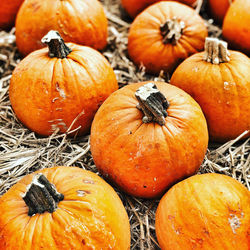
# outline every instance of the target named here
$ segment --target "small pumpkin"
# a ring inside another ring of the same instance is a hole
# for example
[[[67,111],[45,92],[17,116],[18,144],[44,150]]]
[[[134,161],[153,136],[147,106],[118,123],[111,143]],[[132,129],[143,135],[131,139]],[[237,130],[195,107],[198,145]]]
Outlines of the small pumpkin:
[[[242,53],[235,51],[227,50],[227,44],[214,38],[207,38],[204,52],[198,53],[185,60],[176,70],[172,76],[170,83],[181,88],[192,96],[198,102],[202,109],[207,120],[210,138],[214,141],[224,142],[235,138],[246,130],[250,130],[250,121],[249,117],[250,109],[250,59]]]
[[[91,131],[91,150],[94,162],[99,170],[104,176],[112,181],[127,193],[138,197],[151,198],[159,196],[168,188],[176,182],[195,173],[202,162],[206,152],[208,141],[208,135],[206,122],[202,112],[198,104],[188,95],[180,89],[163,82],[143,82],[125,86],[112,94],[103,104],[98,111],[92,124]]]
[[[162,70],[166,72],[171,73],[178,65],[181,61],[193,54],[203,49],[205,38],[207,35],[207,30],[203,20],[192,8],[180,3],[169,1],[162,1],[151,6],[138,15],[130,27],[128,39],[128,52],[130,57],[136,65],[140,66],[143,65],[148,73],[158,74]]]
[[[206,249],[245,250],[249,250],[250,234],[250,192],[240,183],[234,179],[224,175],[211,173],[209,174],[195,175],[173,186],[163,197],[160,202],[156,212],[156,218],[155,225],[158,242],[162,250],[174,249],[179,250]]]
[[[105,15],[104,10],[101,4],[98,0],[50,0],[26,0],[19,10],[16,21],[16,42],[19,52],[24,56],[28,55],[31,52],[44,47],[40,39],[51,30],[58,30],[62,37],[67,42],[72,42],[81,45],[89,46],[99,50],[103,49],[107,43],[107,19]]]
[[[250,34],[250,0],[235,0],[231,5],[223,21],[222,34],[224,38],[229,44],[233,49],[239,50],[250,56],[250,38],[249,40]]]
[[[0,5],[0,29],[4,29],[7,30],[14,26],[15,22],[16,15],[18,11],[19,8],[24,0],[1,0]]]
[[[228,9],[233,1],[234,0],[209,0],[208,3],[210,11],[215,20],[219,22],[220,23],[222,23]]]
[[[121,201],[113,188],[94,173],[74,167],[52,167],[54,168],[45,169],[26,176],[16,184],[0,198],[0,249],[5,250],[16,249],[14,250],[49,249],[57,250],[80,249],[103,249],[126,250],[130,249],[130,228],[127,214]]]
[[[33,52],[21,61],[15,69],[12,75],[9,92],[10,100],[13,108],[17,116],[22,123],[30,129],[38,134],[47,136],[58,130],[62,133],[66,132],[71,127],[72,130],[81,127],[78,131],[78,135],[84,134],[88,132],[95,113],[104,100],[114,91],[118,89],[116,77],[113,70],[107,60],[97,51],[89,47],[82,46],[71,43],[65,44],[57,31],[51,31],[42,39],[44,43],[48,44],[49,50],[46,48]]]
[[[136,17],[139,13],[149,6],[155,3],[161,1],[159,0],[122,0],[121,1],[123,7],[126,11],[132,18]],[[176,2],[180,2],[186,4],[190,6],[194,5],[196,2],[196,0],[180,0]]]

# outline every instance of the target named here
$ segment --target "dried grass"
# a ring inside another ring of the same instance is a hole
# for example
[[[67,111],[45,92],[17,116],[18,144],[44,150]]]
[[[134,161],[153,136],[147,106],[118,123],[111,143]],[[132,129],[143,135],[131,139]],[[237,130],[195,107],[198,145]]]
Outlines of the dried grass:
[[[77,166],[98,173],[91,156],[89,144],[89,136],[78,138],[68,138],[67,133],[62,135],[54,134],[48,138],[43,138],[39,137],[22,126],[13,113],[8,96],[8,89],[11,72],[20,60],[20,57],[16,48],[15,43],[14,29],[8,33],[4,32],[0,32],[0,195],[5,192],[23,176],[28,174],[38,169],[50,167],[54,165]],[[131,21],[121,10],[119,0],[104,0],[105,10],[110,23],[109,32],[109,44],[103,54],[107,57],[115,71],[121,87],[131,82],[166,79],[170,77],[162,74],[158,77],[156,77],[145,74],[143,68],[137,69],[129,59],[127,53],[127,32]],[[215,172],[228,175],[238,180],[250,190],[250,139],[240,141],[241,137],[236,139],[223,145],[210,145],[204,161],[200,169],[199,173]],[[158,249],[155,234],[154,222],[155,210],[159,201],[139,199],[125,195],[116,189],[122,200],[128,213],[131,225],[132,240],[131,241],[131,249]],[[211,19],[209,20],[205,10],[203,1],[198,0],[197,12],[201,11],[202,15],[206,20],[210,35],[216,37],[220,37],[221,33],[221,29],[213,24]]]

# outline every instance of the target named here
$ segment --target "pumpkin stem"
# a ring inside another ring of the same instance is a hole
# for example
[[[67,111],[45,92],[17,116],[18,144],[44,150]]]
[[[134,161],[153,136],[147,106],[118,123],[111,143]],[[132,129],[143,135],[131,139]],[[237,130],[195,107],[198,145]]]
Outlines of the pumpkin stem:
[[[155,122],[162,126],[165,124],[165,118],[169,114],[167,114],[166,110],[169,106],[169,102],[168,102],[163,94],[159,91],[154,83],[150,82],[142,86],[136,91],[135,95],[139,103],[136,107],[143,112],[144,116],[142,120],[144,123]]]
[[[215,64],[217,64],[230,61],[230,57],[229,59],[230,54],[228,50],[227,49],[227,43],[216,38],[211,38],[207,37],[205,41],[205,52],[203,60],[210,63]]]
[[[62,59],[67,57],[69,53],[73,52],[72,51],[64,42],[58,31],[51,30],[42,38],[41,42],[47,45],[49,49],[49,57],[55,57],[60,58]]]
[[[58,203],[64,199],[64,195],[58,192],[57,191],[54,185],[50,183],[46,177],[42,174],[36,174],[33,179],[30,185],[27,186],[27,190],[23,197],[22,197],[26,204],[29,208],[28,215],[31,216],[37,213],[41,214],[47,211],[47,212],[52,213],[56,210],[57,206]]]
[[[174,19],[167,19],[165,23],[160,26],[160,31],[163,38],[163,42],[164,44],[171,43],[175,45],[181,37],[183,29],[185,28],[185,23],[182,21],[178,21],[176,17],[172,18]]]

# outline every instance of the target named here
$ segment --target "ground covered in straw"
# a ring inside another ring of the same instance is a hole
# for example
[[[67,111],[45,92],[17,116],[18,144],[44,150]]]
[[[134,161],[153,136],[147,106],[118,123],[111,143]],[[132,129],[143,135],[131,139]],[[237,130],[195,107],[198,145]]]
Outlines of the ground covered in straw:
[[[55,134],[47,138],[43,138],[39,137],[22,126],[13,113],[8,96],[8,89],[12,71],[20,60],[20,57],[16,48],[15,43],[14,29],[9,32],[0,31],[0,196],[5,192],[23,176],[28,174],[36,170],[56,165],[77,166],[98,173],[91,156],[89,144],[89,136],[78,138],[68,138],[67,133],[62,135]],[[162,79],[162,77],[166,82],[170,76],[162,76],[157,77],[146,75],[142,69],[137,69],[129,59],[127,55],[127,33],[131,21],[121,9],[119,0],[103,0],[107,16],[109,20],[109,42],[108,46],[103,53],[110,62],[115,71],[118,80],[121,87],[131,82]],[[224,145],[210,145],[204,161],[198,173],[216,172],[225,174],[233,177],[243,183],[250,191],[250,139],[240,141],[240,137]],[[125,206],[128,213],[131,225],[132,240],[131,241],[131,249],[158,249],[154,229],[154,216],[158,201],[146,200],[134,198],[126,195],[117,190]],[[213,24],[213,22],[206,13],[205,2],[198,0],[196,11],[200,13],[206,20],[210,35],[220,37],[221,33],[221,29]]]

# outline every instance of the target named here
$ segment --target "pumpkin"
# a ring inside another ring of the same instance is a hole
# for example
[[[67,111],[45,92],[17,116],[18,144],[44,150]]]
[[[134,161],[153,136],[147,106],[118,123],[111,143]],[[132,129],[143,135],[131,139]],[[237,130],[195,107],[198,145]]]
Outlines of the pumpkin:
[[[159,0],[122,0],[121,1],[123,7],[129,15],[133,18],[135,17],[142,11],[147,7],[155,3],[161,1]],[[196,0],[180,0],[176,2],[180,2],[191,6],[195,4],[196,2]]]
[[[209,0],[208,3],[210,11],[215,20],[219,22],[220,23],[222,23],[228,9],[230,5],[233,1],[234,0]]]
[[[250,0],[235,0],[231,5],[224,19],[222,30],[222,34],[224,38],[229,44],[233,49],[239,50],[245,53],[250,56],[250,38],[249,40],[250,34]]]
[[[205,51],[194,55],[184,61],[176,70],[172,76],[170,83],[181,88],[192,96],[200,105],[205,115],[208,125],[209,133],[211,140],[219,142],[225,142],[229,140],[234,139],[246,130],[250,130],[250,121],[249,117],[250,109],[250,59],[242,53],[235,51],[228,51],[226,43],[213,38],[207,38],[205,47]]]
[[[0,198],[0,249],[5,250],[16,249],[14,250],[49,249],[57,250],[80,249],[103,249],[126,250],[130,249],[130,228],[127,214],[121,201],[113,188],[94,173],[75,167],[52,167],[54,168],[45,169],[26,176],[16,184]]]
[[[15,22],[16,15],[19,8],[24,0],[1,0],[0,7],[0,29],[8,29],[14,26]]]
[[[89,46],[99,50],[103,49],[107,43],[107,19],[105,15],[104,10],[101,4],[98,0],[52,0],[26,0],[18,12],[16,23],[16,43],[20,53],[25,56],[34,51],[43,47],[43,45],[40,40],[45,35],[51,30],[58,30],[62,37],[67,42],[72,42],[81,45]]]
[[[193,9],[185,5],[176,2],[168,1],[162,1],[151,6],[138,15],[130,27],[128,39],[128,52],[130,57],[136,65],[140,66],[143,65],[148,73],[159,74],[161,70],[170,73],[176,68],[181,61],[204,48],[204,42],[207,35],[207,30],[203,20]]]
[[[179,250],[206,249],[245,250],[249,250],[250,234],[250,192],[240,183],[234,179],[224,175],[211,173],[209,174],[195,175],[173,186],[163,197],[160,202],[156,212],[155,226],[158,241],[162,250],[172,249]]]
[[[206,152],[208,141],[208,135],[206,122],[202,112],[199,106],[190,96],[180,89],[163,82],[143,82],[125,86],[112,94],[103,104],[98,111],[92,124],[90,141],[92,156],[98,170],[102,173],[104,177],[109,179],[127,193],[138,197],[151,198],[157,197],[164,193],[164,191],[176,182],[195,173],[202,162]]]
[[[70,128],[73,130],[79,127],[78,135],[84,134],[88,132],[95,113],[104,100],[114,91],[118,89],[116,77],[108,61],[97,51],[89,47],[82,46],[71,43],[65,44],[57,31],[51,31],[42,39],[44,43],[48,44],[49,50],[46,48],[33,52],[21,61],[15,69],[12,75],[9,92],[10,100],[13,108],[20,121],[31,130],[41,135],[47,136],[58,130],[62,133],[66,132]]]

